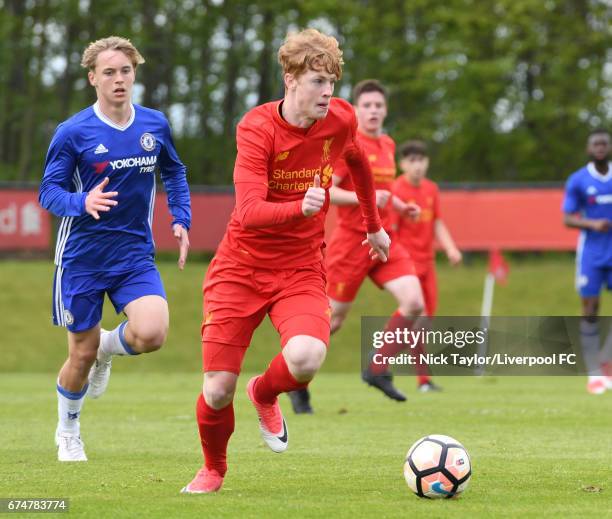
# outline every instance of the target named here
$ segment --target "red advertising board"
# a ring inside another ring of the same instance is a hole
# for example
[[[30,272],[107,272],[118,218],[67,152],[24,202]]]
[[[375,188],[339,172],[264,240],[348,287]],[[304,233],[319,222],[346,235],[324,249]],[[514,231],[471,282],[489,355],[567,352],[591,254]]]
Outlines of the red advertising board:
[[[0,195],[0,251],[25,250],[48,250],[50,245],[51,229],[49,213],[42,209],[38,203],[38,192],[28,190],[1,190]]]
[[[561,188],[541,189],[528,189],[450,190],[441,192],[441,210],[443,219],[459,247],[464,251],[497,249],[522,251],[575,250],[578,232],[563,226],[561,207],[564,192]],[[234,194],[192,193],[193,220],[190,238],[193,250],[215,250],[222,237],[234,204]],[[156,205],[154,232],[158,249],[177,248],[169,230],[170,219],[163,194]],[[336,209],[331,207],[326,223],[326,234],[328,238],[335,225]]]
[[[494,249],[523,251],[530,250],[573,250],[576,246],[577,232],[563,226],[561,208],[563,190],[559,188],[541,189],[519,189],[447,190],[441,192],[441,209],[443,218],[460,248],[465,251]],[[0,195],[0,250],[46,250],[51,246],[50,241],[51,234],[50,215],[37,204],[37,192],[22,190],[1,190]],[[234,195],[230,192],[195,192],[191,194],[193,219],[190,235],[191,249],[195,251],[215,251],[222,237],[234,205]],[[158,250],[176,250],[176,243],[170,229],[171,218],[168,211],[165,194],[157,194],[154,221],[154,236]],[[328,237],[335,224],[336,212],[332,206],[325,226]]]
[[[484,190],[456,190],[441,192],[441,210],[443,219],[460,248],[464,250],[481,250],[496,249],[521,251],[572,250],[576,247],[578,231],[565,227],[563,223],[562,207],[563,189],[533,189]]]
[[[189,235],[191,250],[196,251],[215,251],[222,238],[234,205],[234,193],[191,193],[192,213],[192,226]],[[157,250],[177,250],[177,243],[171,232],[171,218],[168,208],[165,194],[157,194],[154,214],[153,229],[155,242]]]

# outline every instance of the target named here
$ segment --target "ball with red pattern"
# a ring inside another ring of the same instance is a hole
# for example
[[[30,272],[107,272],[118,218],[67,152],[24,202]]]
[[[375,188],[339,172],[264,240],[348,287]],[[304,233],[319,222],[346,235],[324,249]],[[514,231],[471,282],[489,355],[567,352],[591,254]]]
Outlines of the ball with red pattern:
[[[452,498],[457,496],[467,488],[471,475],[471,462],[468,454],[463,445],[453,438],[443,435],[430,435],[420,439],[412,445],[408,452],[404,466],[404,476],[409,487],[418,497],[431,498]]]

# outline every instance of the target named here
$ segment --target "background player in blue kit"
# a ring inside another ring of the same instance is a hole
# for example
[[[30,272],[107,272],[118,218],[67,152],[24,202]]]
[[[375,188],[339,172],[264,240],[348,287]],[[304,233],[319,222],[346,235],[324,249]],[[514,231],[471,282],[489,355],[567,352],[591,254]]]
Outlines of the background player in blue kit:
[[[152,233],[152,219],[155,196],[155,172],[158,167],[168,195],[168,204],[173,217],[172,228],[180,249],[178,265],[183,269],[189,248],[188,231],[191,219],[190,200],[185,168],[175,150],[168,122],[163,113],[130,103],[136,68],[145,61],[129,40],[113,36],[91,43],[84,51],[81,64],[88,69],[88,80],[96,90],[97,102],[59,125],[49,147],[39,197],[42,206],[62,219],[59,227],[55,256],[56,271],[53,287],[53,323],[68,328],[68,358],[59,373],[57,382],[58,414],[59,419],[55,437],[60,461],[86,461],[79,420],[85,394],[95,399],[104,392],[108,383],[112,355],[133,355],[158,350],[166,339],[169,317],[163,284],[154,263],[154,243]],[[117,312],[124,312],[128,319],[111,331],[100,330],[104,294],[107,293]]]
[[[601,394],[612,387],[612,333],[609,333],[601,352],[598,317],[600,291],[604,283],[608,289],[612,289],[612,165],[609,161],[611,145],[609,131],[597,130],[588,135],[587,152],[591,161],[570,176],[566,184],[565,198],[563,204],[564,222],[567,226],[581,229],[576,256],[576,286],[582,300],[582,319],[580,327],[580,334],[585,364],[589,374],[586,390],[594,394]]]

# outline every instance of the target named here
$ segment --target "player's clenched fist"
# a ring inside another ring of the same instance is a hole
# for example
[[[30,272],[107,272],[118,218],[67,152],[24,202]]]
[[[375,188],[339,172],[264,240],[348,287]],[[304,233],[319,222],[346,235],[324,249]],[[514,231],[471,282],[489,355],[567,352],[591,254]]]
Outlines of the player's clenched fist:
[[[109,184],[109,178],[105,177],[103,181],[92,189],[88,194],[85,200],[85,209],[87,213],[91,215],[94,219],[99,220],[100,217],[98,211],[109,211],[112,207],[118,205],[117,200],[111,200],[119,194],[115,191],[111,192],[103,192],[103,189]]]
[[[307,217],[311,216],[319,212],[324,205],[326,196],[325,191],[321,186],[320,176],[317,174],[314,178],[314,185],[308,189],[302,202],[302,213]]]

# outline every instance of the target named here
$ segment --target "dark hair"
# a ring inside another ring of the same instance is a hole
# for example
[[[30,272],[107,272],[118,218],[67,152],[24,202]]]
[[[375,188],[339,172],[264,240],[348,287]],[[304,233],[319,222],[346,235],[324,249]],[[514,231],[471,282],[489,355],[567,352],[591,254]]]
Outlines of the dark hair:
[[[383,85],[377,80],[373,79],[367,79],[362,81],[361,81],[354,86],[352,94],[353,103],[356,105],[360,96],[365,93],[374,92],[378,92],[382,94],[386,101],[387,97],[387,91]]]
[[[424,141],[418,140],[411,140],[407,141],[400,146],[400,156],[403,158],[413,155],[428,157],[428,149],[427,145]]]
[[[587,140],[590,140],[591,137],[595,135],[606,135],[610,136],[610,135],[609,131],[603,128],[597,128],[591,131],[590,131],[588,135]]]

